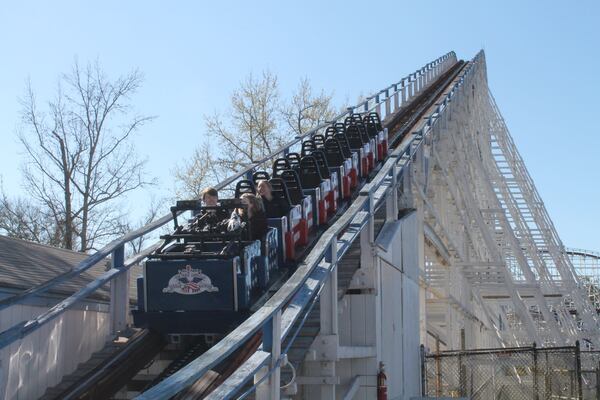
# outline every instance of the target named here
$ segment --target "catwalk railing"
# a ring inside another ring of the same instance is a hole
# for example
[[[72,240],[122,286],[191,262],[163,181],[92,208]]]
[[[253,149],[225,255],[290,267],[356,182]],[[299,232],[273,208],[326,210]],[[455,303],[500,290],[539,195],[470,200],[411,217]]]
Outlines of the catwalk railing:
[[[19,294],[0,301],[0,310],[16,304],[20,304],[31,298],[42,294],[76,277],[101,261],[110,257],[112,267],[106,272],[74,294],[52,307],[47,311],[27,321],[22,321],[0,333],[0,350],[30,334],[56,318],[73,306],[85,299],[102,286],[108,283],[121,288],[120,295],[111,295],[111,316],[113,331],[123,328],[126,320],[127,304],[128,299],[126,285],[115,283],[123,279],[127,270],[140,262],[160,246],[161,242],[156,243],[125,260],[124,255],[125,245],[135,239],[150,233],[172,221],[172,215],[168,214],[111,242],[67,272]],[[383,119],[394,113],[408,102],[417,94],[449,68],[456,60],[455,52],[450,52],[409,75],[383,89],[342,113],[335,118],[302,135],[295,138],[284,146],[217,185],[217,189],[229,188],[239,178],[251,175],[253,171],[262,168],[279,155],[292,151],[301,145],[302,140],[327,127],[333,122],[341,120],[353,112],[364,112],[377,111]],[[273,313],[269,313],[265,320],[270,319]],[[294,282],[298,288],[299,282]],[[286,287],[293,283],[288,283]]]
[[[402,147],[396,148],[371,182],[363,187],[358,197],[344,214],[322,235],[314,248],[283,287],[261,308],[227,336],[206,352],[176,373],[138,397],[138,399],[168,399],[192,384],[242,346],[259,331],[263,331],[263,346],[214,392],[208,398],[214,399],[240,397],[239,392],[249,380],[256,375],[260,377],[250,390],[240,395],[245,397],[261,383],[268,386],[268,394],[273,390],[279,390],[279,370],[285,359],[285,352],[281,352],[281,343],[290,334],[295,321],[302,315],[303,310],[310,306],[328,284],[336,280],[337,264],[363,229],[367,229],[371,243],[374,239],[373,218],[374,210],[383,205],[388,197],[393,199],[403,175],[414,161],[415,156],[423,140],[470,77],[484,55],[481,51],[466,68],[459,79],[438,104],[435,110],[425,118],[426,122],[421,130],[413,132],[411,140]],[[269,371],[263,370],[266,365]]]

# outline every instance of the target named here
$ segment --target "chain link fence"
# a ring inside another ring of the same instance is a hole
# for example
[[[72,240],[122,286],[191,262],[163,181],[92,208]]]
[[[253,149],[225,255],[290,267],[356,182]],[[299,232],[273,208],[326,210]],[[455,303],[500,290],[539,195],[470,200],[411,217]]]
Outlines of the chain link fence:
[[[441,352],[434,354],[422,354],[423,393],[429,397],[460,397],[485,400],[504,400],[589,399],[600,400],[600,352],[580,351],[579,346],[550,348],[539,348],[531,347]]]

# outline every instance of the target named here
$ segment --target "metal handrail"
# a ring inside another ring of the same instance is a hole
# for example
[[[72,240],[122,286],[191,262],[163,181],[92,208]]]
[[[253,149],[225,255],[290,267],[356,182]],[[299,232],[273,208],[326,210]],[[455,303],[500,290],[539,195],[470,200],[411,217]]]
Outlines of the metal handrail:
[[[81,262],[71,270],[24,292],[0,301],[0,310],[15,304],[21,303],[27,299],[42,294],[55,287],[79,275],[129,242],[153,231],[174,219],[172,214],[168,214],[155,221],[112,241],[97,252],[91,255]],[[320,125],[306,133],[297,137],[261,160],[221,182],[215,187],[219,190],[226,187],[241,177],[251,173],[257,168],[313,134],[356,110],[366,112],[376,109],[385,101],[404,90],[403,82],[413,76],[421,76],[433,67],[440,65],[445,61],[456,56],[454,52],[450,52],[428,64],[428,68],[423,68],[384,89],[377,94],[354,106],[349,108],[334,119]],[[46,323],[57,317],[76,303],[83,300],[103,284],[107,283],[135,264],[128,261],[116,270],[112,269],[74,294],[40,315],[30,320],[20,322],[0,333],[0,349],[5,347],[34,331]],[[139,262],[160,244],[159,242],[143,250],[133,257]],[[381,101],[379,94],[393,88],[394,92]],[[372,99],[376,100],[373,105],[369,106]]]
[[[421,139],[431,130],[463,84],[466,78],[472,74],[484,55],[481,50],[467,67],[462,75],[435,110],[427,119],[426,125],[412,137],[405,147],[396,149],[391,155],[371,182],[363,187],[358,197],[344,214],[322,235],[313,249],[295,272],[277,292],[258,310],[233,331],[206,352],[172,375],[139,396],[138,400],[155,399],[168,399],[191,385],[212,368],[239,348],[257,332],[269,324],[273,318],[299,291],[309,278],[318,265],[324,262],[335,263],[342,257],[349,246],[341,250],[333,250],[333,246],[337,246],[337,236],[342,233],[361,211],[371,211],[387,196],[382,196],[375,203],[374,195],[377,190],[390,183],[389,176],[395,174],[400,176],[423,142]],[[322,285],[329,276],[325,275],[317,282],[317,286]],[[304,308],[316,293],[305,299],[301,308]],[[335,260],[327,260],[328,254],[336,254]],[[295,320],[290,320],[287,324],[293,324]],[[398,164],[402,163],[400,167],[397,171]]]

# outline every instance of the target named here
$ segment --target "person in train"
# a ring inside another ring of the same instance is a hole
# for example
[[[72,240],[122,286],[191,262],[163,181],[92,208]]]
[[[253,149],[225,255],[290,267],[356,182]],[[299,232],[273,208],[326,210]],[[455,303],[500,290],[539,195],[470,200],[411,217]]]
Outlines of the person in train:
[[[272,188],[271,183],[266,180],[261,180],[257,182],[257,192],[261,199],[262,200],[267,218],[279,218],[284,216],[289,212],[289,208],[282,199],[273,197]]]
[[[196,221],[197,229],[202,230],[210,230],[221,225],[223,221],[228,221],[229,216],[224,209],[217,208],[217,209],[202,210],[196,214]],[[205,189],[201,192],[203,206],[208,207],[215,207],[219,206],[218,191],[214,188],[210,187]]]
[[[227,222],[227,231],[234,232],[244,230],[248,233],[247,240],[263,240],[268,230],[267,218],[260,197],[250,193],[245,193],[240,198],[243,203],[247,205],[247,209],[239,208],[233,211]],[[239,252],[238,242],[232,240],[221,252],[221,254],[234,254]]]
[[[245,193],[240,198],[243,203],[247,205],[247,209],[236,209],[232,214],[228,228],[230,231],[239,229],[241,228],[246,229],[249,224],[249,240],[262,240],[268,229],[267,216],[266,216],[263,203],[260,197],[250,193]]]

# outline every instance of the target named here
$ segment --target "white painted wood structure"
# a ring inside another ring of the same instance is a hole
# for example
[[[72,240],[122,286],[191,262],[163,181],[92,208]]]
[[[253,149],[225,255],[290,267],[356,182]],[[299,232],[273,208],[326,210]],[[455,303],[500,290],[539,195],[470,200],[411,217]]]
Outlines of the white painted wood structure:
[[[42,396],[47,388],[59,384],[63,377],[73,372],[79,364],[89,359],[93,353],[101,349],[110,337],[110,315],[108,305],[95,302],[83,302],[76,307],[67,311],[51,322],[22,340],[0,350],[0,399],[33,400]],[[0,330],[4,331],[13,325],[38,315],[48,310],[48,307],[37,305],[25,305],[17,304],[0,311]]]

